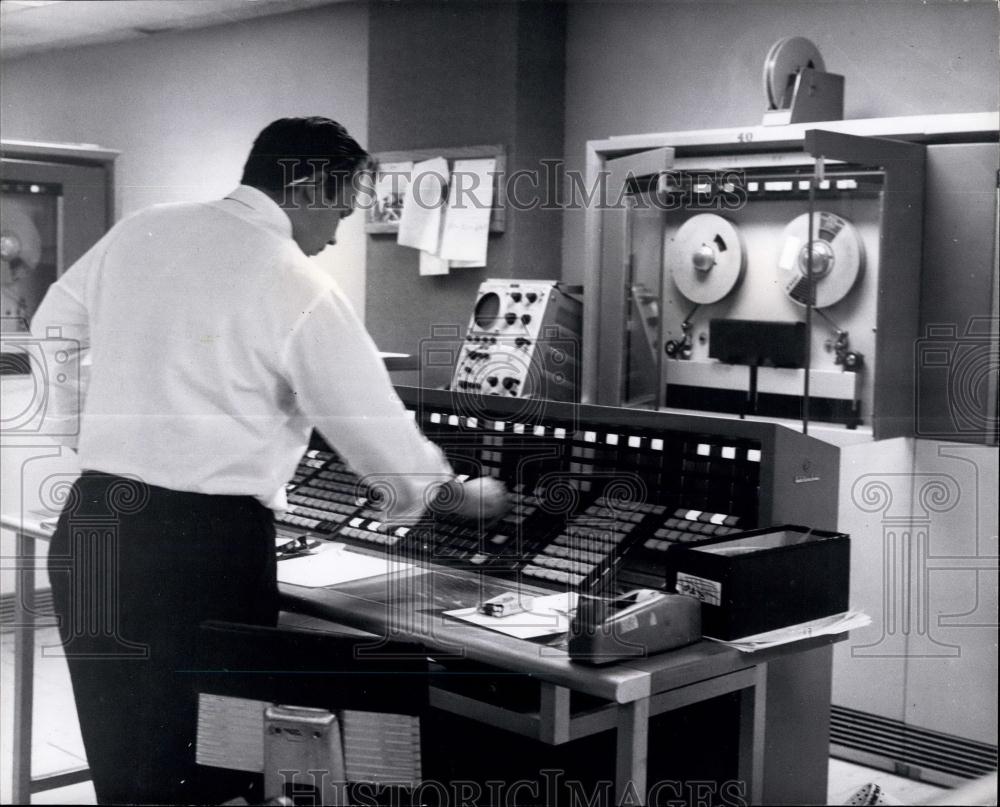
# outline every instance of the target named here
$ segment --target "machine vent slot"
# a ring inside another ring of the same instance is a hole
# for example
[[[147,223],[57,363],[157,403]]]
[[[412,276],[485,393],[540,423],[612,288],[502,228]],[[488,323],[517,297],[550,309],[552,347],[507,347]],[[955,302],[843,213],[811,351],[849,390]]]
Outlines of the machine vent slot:
[[[908,725],[900,721],[834,705],[831,710],[831,744],[877,756],[895,764],[930,769],[964,779],[978,778],[996,769],[998,762],[998,746],[981,743],[951,735]]]

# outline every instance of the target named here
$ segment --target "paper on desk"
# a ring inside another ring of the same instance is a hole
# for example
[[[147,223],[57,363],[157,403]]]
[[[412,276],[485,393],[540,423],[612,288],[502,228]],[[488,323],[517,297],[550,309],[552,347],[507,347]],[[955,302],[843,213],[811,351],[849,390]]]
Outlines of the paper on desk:
[[[864,627],[871,624],[871,617],[861,611],[849,611],[843,613],[785,627],[735,640],[725,641],[706,636],[705,638],[734,648],[742,652],[752,652],[812,637],[824,635],[833,635]]]
[[[414,164],[409,184],[404,198],[397,239],[399,244],[434,254],[438,252],[441,235],[441,220],[444,203],[444,192],[449,180],[448,160],[439,157]]]
[[[474,160],[456,160],[452,171],[448,202],[438,255],[450,261],[462,261],[468,266],[486,266],[486,261],[490,219],[492,211],[495,159],[478,159]]]
[[[364,555],[347,550],[343,543],[330,543],[325,545],[322,551],[300,557],[279,561],[277,565],[277,576],[278,582],[308,587],[323,587],[388,574],[409,568],[410,564],[401,563],[384,558]]]
[[[517,638],[527,639],[569,632],[569,614],[576,608],[577,594],[573,592],[562,593],[533,598],[531,610],[503,617],[496,617],[484,615],[475,608],[467,608],[444,612],[446,615]]]

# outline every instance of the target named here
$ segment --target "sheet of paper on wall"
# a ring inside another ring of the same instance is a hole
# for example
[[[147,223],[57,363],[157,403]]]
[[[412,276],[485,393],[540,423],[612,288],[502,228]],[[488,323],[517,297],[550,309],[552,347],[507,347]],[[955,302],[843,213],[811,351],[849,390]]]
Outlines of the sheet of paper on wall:
[[[404,198],[397,239],[398,244],[437,254],[439,246],[441,231],[441,221],[445,190],[449,180],[448,160],[439,157],[414,164],[406,194]]]
[[[449,266],[450,262],[432,253],[421,250],[419,254],[419,274],[422,276],[436,276],[449,274]]]
[[[474,160],[456,160],[453,167],[450,185],[448,202],[438,255],[450,261],[461,261],[467,266],[486,266],[490,217],[492,212],[495,159],[478,159]]]
[[[400,218],[404,200],[408,189],[413,168],[413,161],[383,163],[379,167],[374,189],[375,197],[375,205],[373,220],[379,223],[397,223]]]

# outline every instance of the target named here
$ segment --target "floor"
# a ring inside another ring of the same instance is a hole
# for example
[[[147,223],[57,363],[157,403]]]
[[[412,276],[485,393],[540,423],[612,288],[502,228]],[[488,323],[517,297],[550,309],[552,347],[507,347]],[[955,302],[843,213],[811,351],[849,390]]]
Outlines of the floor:
[[[76,768],[86,763],[65,662],[58,656],[55,628],[43,628],[37,631],[33,753],[33,772],[35,776]],[[876,782],[900,804],[919,804],[939,792],[939,788],[831,758],[828,805],[842,805],[857,789],[870,782]],[[13,677],[13,635],[9,632],[0,634],[0,804],[11,804],[11,756]],[[33,804],[96,804],[91,783],[83,784],[37,794],[32,799]]]

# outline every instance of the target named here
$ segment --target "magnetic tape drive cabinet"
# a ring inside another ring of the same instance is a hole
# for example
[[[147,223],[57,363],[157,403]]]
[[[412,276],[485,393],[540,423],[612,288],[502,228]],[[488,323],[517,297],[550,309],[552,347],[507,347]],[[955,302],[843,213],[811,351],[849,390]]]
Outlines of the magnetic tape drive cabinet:
[[[597,304],[587,311],[583,400],[603,403],[816,421],[848,428],[869,427],[876,439],[911,433],[914,407],[912,354],[918,326],[925,146],[898,140],[791,126],[767,128],[765,142],[756,143],[752,132],[719,131],[644,138],[663,147],[634,150],[630,137],[589,143],[589,149],[604,159],[610,205],[588,214],[589,282],[597,286]]]
[[[113,222],[113,162],[118,153],[94,147],[3,140],[0,144],[0,315],[0,331],[3,335],[1,372],[5,375],[31,374],[44,366],[39,349],[27,326],[50,285],[107,231]],[[27,410],[4,418],[5,436],[25,436],[38,419]],[[61,334],[51,334],[52,339],[61,339]]]

